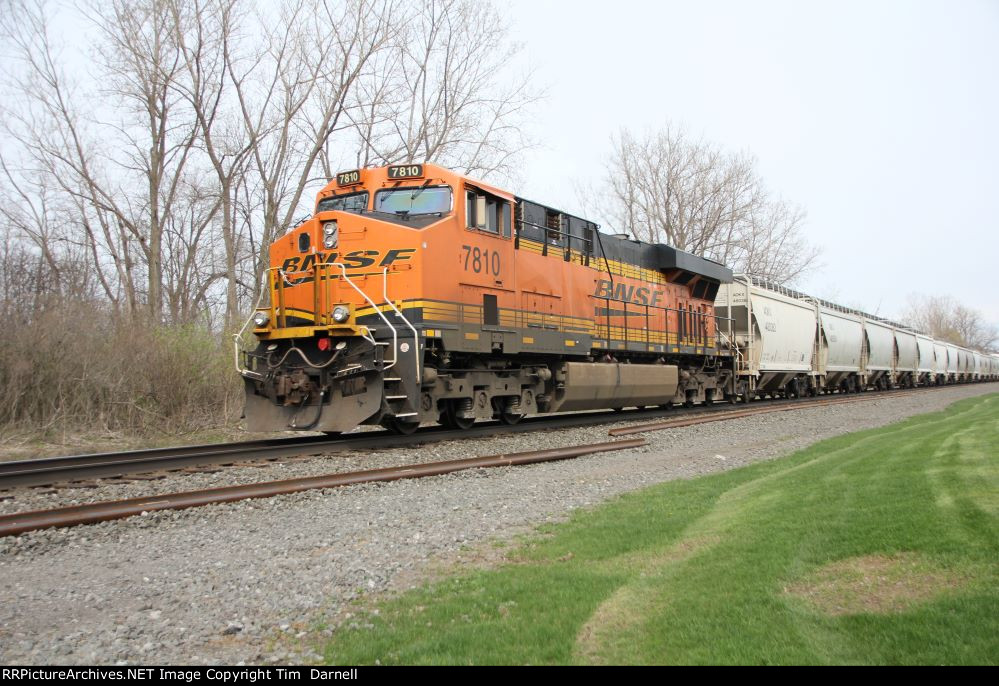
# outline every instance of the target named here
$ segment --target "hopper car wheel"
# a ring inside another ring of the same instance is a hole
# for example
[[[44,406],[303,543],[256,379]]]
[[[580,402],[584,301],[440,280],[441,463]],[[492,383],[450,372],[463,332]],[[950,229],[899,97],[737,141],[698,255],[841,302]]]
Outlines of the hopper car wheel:
[[[786,397],[789,399],[799,399],[801,396],[797,380],[792,380],[788,385],[786,391]]]
[[[382,421],[382,426],[395,433],[401,435],[410,435],[416,432],[420,425],[420,421],[409,421],[395,417],[390,417]]]
[[[734,395],[735,400],[747,405],[750,401],[750,395],[748,389],[748,384],[744,382],[740,382],[736,387],[736,392]]]

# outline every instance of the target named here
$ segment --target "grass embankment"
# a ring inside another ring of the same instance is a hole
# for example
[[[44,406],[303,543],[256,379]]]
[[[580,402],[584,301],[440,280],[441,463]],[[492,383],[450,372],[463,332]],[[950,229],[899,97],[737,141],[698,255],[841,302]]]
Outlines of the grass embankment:
[[[997,663],[999,653],[999,394],[959,402],[946,411],[914,418],[892,426],[830,439],[786,458],[688,481],[672,482],[625,496],[552,527],[514,552],[508,565],[451,579],[380,604],[357,623],[360,628],[340,628],[326,648],[326,659],[339,663],[779,663]]]

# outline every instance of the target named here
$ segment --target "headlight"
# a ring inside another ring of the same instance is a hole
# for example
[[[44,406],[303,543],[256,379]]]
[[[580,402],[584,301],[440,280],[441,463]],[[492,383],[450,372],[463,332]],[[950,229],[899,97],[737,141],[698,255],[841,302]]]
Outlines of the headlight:
[[[336,220],[324,222],[322,225],[323,231],[323,244],[325,248],[332,249],[337,247],[338,239],[338,228]]]
[[[332,316],[335,321],[339,323],[342,323],[347,321],[350,315],[350,312],[348,307],[341,305],[334,307],[332,312]]]
[[[269,316],[266,312],[258,311],[253,316],[253,321],[256,327],[259,328],[265,327],[269,321]]]

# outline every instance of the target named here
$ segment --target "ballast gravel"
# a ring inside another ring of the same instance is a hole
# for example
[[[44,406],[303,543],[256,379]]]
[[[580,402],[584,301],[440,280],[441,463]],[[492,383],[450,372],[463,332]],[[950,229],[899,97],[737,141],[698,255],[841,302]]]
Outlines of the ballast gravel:
[[[304,662],[319,657],[288,648],[325,618],[336,616],[360,597],[408,584],[443,559],[455,560],[485,541],[509,538],[541,523],[562,520],[574,509],[594,505],[623,492],[673,479],[688,478],[778,457],[835,435],[889,424],[913,415],[942,409],[957,400],[997,391],[996,384],[982,384],[732,420],[644,434],[650,444],[640,448],[533,466],[470,471],[437,477],[308,492],[181,511],[156,512],[126,520],[0,539],[0,663],[7,664],[191,664]],[[0,504],[6,512],[246,482],[606,441],[609,424],[597,427],[543,431],[277,464],[263,469],[246,468],[80,490],[78,494],[30,492]]]

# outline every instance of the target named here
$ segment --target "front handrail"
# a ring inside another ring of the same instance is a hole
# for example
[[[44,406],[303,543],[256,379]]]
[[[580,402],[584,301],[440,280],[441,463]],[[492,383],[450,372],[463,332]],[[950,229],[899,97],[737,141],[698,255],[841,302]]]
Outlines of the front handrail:
[[[414,353],[417,385],[421,384],[421,364],[419,352],[419,335],[416,329],[411,323],[396,306],[389,297],[387,291],[387,278],[388,266],[383,269],[383,297],[399,318],[401,318],[409,329],[413,332],[414,340]]]
[[[256,306],[237,333],[232,334],[234,345],[234,359],[236,370],[241,376],[245,376],[245,372],[249,372],[250,370],[244,369],[240,361],[241,345],[242,337],[251,322],[256,311],[260,309],[269,288],[269,284],[261,284],[261,289],[259,298]],[[265,282],[269,280],[269,270],[260,277]]]
[[[364,298],[367,303],[371,306],[392,332],[393,342],[392,344],[393,352],[392,362],[384,367],[383,370],[387,370],[393,367],[398,361],[398,333],[396,329],[378,306],[369,298],[367,294],[354,283],[347,275],[346,266],[342,263],[331,263],[341,269],[343,279],[360,295]]]

